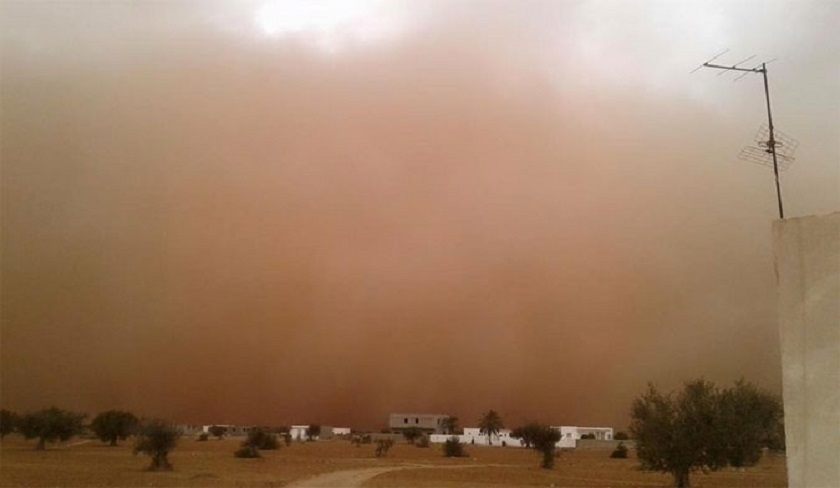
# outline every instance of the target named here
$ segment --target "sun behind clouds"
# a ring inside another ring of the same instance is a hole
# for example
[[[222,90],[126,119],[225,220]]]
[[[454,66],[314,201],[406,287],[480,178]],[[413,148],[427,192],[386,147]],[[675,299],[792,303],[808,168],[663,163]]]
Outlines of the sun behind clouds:
[[[402,30],[402,21],[394,9],[386,9],[386,4],[380,0],[322,0],[318,1],[296,0],[270,0],[260,5],[255,14],[255,23],[263,34],[268,37],[307,36],[321,50],[333,52],[350,43],[382,41],[395,35]]]

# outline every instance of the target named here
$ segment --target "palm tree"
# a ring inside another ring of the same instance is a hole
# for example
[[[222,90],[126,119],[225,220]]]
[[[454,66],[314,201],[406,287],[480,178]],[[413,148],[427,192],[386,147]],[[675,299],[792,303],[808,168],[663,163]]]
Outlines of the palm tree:
[[[480,433],[488,435],[488,444],[492,446],[492,439],[493,435],[497,435],[502,428],[504,427],[500,415],[492,409],[482,416],[479,422]]]

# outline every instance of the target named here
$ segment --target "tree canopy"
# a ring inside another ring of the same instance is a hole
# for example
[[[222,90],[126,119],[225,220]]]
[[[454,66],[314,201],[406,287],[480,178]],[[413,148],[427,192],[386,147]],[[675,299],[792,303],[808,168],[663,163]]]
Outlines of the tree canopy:
[[[511,436],[520,440],[524,447],[529,448],[534,447],[535,442],[542,426],[538,423],[530,422],[528,424],[512,429]]]
[[[630,431],[636,443],[638,457],[643,469],[667,472],[673,476],[675,486],[682,488],[690,485],[689,473],[696,470],[716,470],[728,465],[742,466],[757,463],[763,446],[768,444],[774,433],[779,431],[782,418],[781,403],[776,397],[740,380],[732,389],[720,390],[711,382],[699,379],[686,382],[682,390],[666,394],[661,393],[652,384],[632,405]]]
[[[139,422],[136,416],[129,412],[114,410],[99,413],[93,420],[90,427],[100,440],[107,442],[112,446],[117,446],[117,440],[125,440],[128,436],[132,434],[137,427]]]
[[[0,439],[11,433],[15,430],[18,419],[18,416],[14,412],[4,409],[0,410]]]
[[[496,411],[490,410],[482,416],[479,422],[479,426],[480,432],[488,436],[488,443],[492,445],[492,437],[498,434],[500,430],[504,427],[501,417]]]
[[[36,450],[44,450],[46,442],[65,441],[83,432],[83,421],[86,415],[52,407],[47,409],[25,414],[17,423],[18,430],[27,439],[38,438]]]
[[[444,433],[452,435],[452,434],[456,434],[459,429],[459,420],[457,416],[448,416],[442,420],[442,425]]]

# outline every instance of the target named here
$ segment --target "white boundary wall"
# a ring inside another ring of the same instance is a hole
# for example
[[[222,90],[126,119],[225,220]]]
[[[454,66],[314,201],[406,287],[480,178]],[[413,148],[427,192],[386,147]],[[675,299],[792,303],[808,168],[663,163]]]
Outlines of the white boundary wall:
[[[579,440],[583,434],[595,434],[597,439],[602,440],[613,440],[613,428],[603,427],[551,426],[552,429],[560,431],[561,435],[561,439],[556,443],[556,447],[561,448],[575,448],[577,440]],[[485,445],[489,444],[487,435],[480,433],[480,428],[464,428],[464,435],[454,435],[436,434],[430,436],[430,443],[443,443],[454,436],[463,444]],[[511,437],[511,429],[502,429],[498,435],[494,435],[492,445],[499,446],[516,447],[523,447],[522,442],[517,438]]]
[[[828,215],[775,221],[773,228],[778,286],[778,301],[780,336],[782,358],[788,485],[792,488],[840,487],[840,212]]]

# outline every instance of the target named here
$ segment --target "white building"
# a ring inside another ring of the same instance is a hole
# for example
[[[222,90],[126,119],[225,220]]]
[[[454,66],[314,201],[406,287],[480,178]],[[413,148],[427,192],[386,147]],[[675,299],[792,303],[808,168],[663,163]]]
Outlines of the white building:
[[[452,435],[434,434],[430,436],[430,443],[443,443],[454,437],[464,444],[501,446],[506,447],[522,447],[524,443],[519,439],[511,436],[511,429],[501,429],[498,434],[494,434],[491,442],[487,435],[482,433],[479,428],[464,428],[464,435]],[[551,428],[560,432],[561,437],[555,446],[559,448],[575,448],[577,441],[585,435],[592,436],[597,440],[613,440],[613,429],[608,427],[551,426]]]
[[[497,433],[493,435],[491,439],[488,435],[481,433],[480,428],[464,428],[464,434],[460,435],[436,434],[430,435],[430,442],[435,443],[444,443],[449,439],[455,437],[463,444],[482,445],[486,445],[518,447],[522,447],[522,442],[517,438],[511,437],[511,429],[502,429]]]
[[[202,426],[202,432],[210,434],[210,427],[216,426],[223,427],[225,430],[224,435],[231,436],[245,436],[253,428],[249,426],[242,426],[227,424],[211,424]]]
[[[332,430],[332,434],[335,436],[351,435],[351,428],[347,427],[333,427]]]
[[[310,425],[293,425],[290,427],[289,434],[293,440],[307,440],[307,432],[306,432]]]
[[[565,426],[552,426],[551,428],[560,432],[561,438],[555,446],[565,448],[575,448],[577,440],[581,439],[583,435],[592,436],[597,440],[613,440],[613,429],[608,427],[587,427]]]

